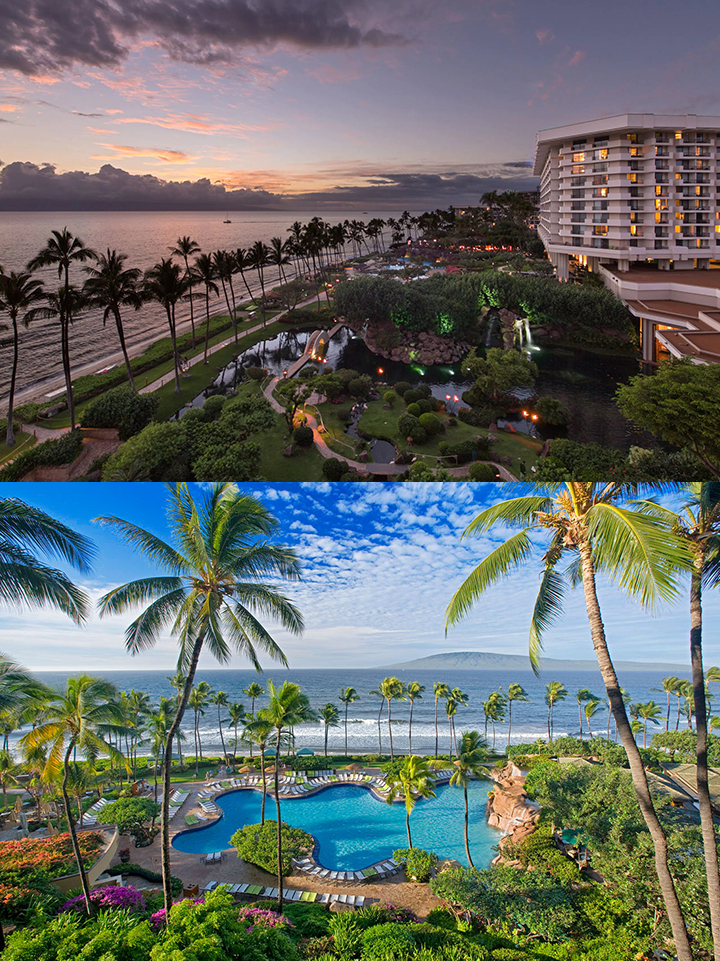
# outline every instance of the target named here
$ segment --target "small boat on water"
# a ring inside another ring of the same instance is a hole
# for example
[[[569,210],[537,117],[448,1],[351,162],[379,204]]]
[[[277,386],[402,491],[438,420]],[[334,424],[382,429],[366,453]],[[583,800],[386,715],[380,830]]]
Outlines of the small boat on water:
[[[223,223],[228,224],[228,223],[232,223],[232,221],[229,217],[229,213],[230,212],[226,213],[226,217]]]

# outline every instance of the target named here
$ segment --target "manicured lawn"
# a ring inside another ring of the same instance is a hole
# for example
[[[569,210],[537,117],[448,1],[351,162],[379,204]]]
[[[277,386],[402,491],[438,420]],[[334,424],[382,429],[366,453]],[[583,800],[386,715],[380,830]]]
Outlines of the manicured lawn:
[[[13,447],[9,448],[6,446],[4,440],[0,445],[0,465],[12,459],[22,452],[33,446],[36,442],[31,433],[25,432],[15,432],[15,443]]]

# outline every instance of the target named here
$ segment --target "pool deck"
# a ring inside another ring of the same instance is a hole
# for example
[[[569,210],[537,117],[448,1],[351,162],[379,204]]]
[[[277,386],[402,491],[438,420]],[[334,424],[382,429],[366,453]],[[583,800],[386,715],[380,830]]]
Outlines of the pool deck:
[[[178,834],[188,829],[183,816],[197,807],[199,794],[207,789],[209,785],[190,781],[184,784],[173,784],[173,789],[183,788],[192,792],[182,810],[170,824],[171,856],[171,872],[181,879],[186,887],[197,884],[201,888],[210,881],[231,884],[245,883],[269,886],[275,881],[275,877],[262,869],[239,858],[234,848],[225,849],[226,856],[220,863],[205,865],[201,854],[181,852],[172,846],[172,839]],[[355,884],[346,882],[318,881],[295,868],[285,880],[285,887],[302,890],[364,896],[367,903],[374,900],[407,908],[422,918],[433,908],[440,905],[440,900],[434,896],[426,884],[407,882],[402,873],[379,880]],[[132,838],[123,835],[119,840],[119,848],[130,847],[130,862],[161,873],[161,854],[159,834],[151,846],[136,849]],[[268,803],[274,803],[274,795],[268,792]],[[283,802],[297,799],[280,795]],[[363,783],[340,781],[336,784]],[[270,818],[274,815],[274,810],[267,813]]]

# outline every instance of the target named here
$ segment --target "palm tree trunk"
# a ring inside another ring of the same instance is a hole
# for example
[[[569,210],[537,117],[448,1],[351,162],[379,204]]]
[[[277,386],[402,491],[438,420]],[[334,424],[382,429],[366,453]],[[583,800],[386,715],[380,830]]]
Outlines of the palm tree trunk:
[[[281,914],[283,903],[283,881],[282,858],[282,832],[281,811],[279,793],[279,773],[280,751],[281,729],[277,728],[277,749],[274,778],[274,783],[276,806],[277,828],[277,867],[278,889],[278,910]]]
[[[264,749],[264,745],[261,745],[260,749],[261,771],[262,792],[261,811],[261,827],[265,822],[265,813],[266,791],[265,759]]]
[[[409,724],[409,754],[412,755],[412,722],[413,714],[414,702],[415,701],[411,700]]]
[[[448,719],[450,739],[450,754],[452,757],[453,751],[453,739],[452,722],[452,718],[449,714]]]
[[[81,886],[88,916],[92,915],[92,907],[90,899],[90,889],[78,842],[67,786],[69,778],[69,766],[70,756],[74,747],[74,741],[71,740],[65,755],[63,777],[61,789],[65,808],[67,823],[74,855],[77,863]]]
[[[161,832],[162,870],[165,916],[165,924],[167,924],[172,903],[170,852],[169,825],[169,810],[171,783],[171,771],[173,742],[179,731],[184,712],[191,692],[204,638],[200,637],[195,642],[182,694],[178,704],[175,716],[168,730],[165,751],[163,775],[163,794],[161,808]]]
[[[75,430],[75,408],[73,395],[69,353],[69,318],[63,314],[60,319],[61,325],[61,348],[63,368],[65,380],[67,400],[70,417],[70,422],[71,430]]]
[[[328,725],[326,722],[325,727],[324,750],[324,756],[327,757],[328,734]],[[346,748],[346,752],[347,754],[347,750]]]
[[[179,374],[179,359],[177,347],[175,322],[174,314],[169,303],[166,307],[167,316],[170,332],[173,352],[174,368],[175,391],[179,393],[181,389]]]
[[[116,306],[113,310],[114,317],[126,369],[128,380],[132,390],[136,390],[131,368],[130,361],[126,345],[123,324],[119,310]]]
[[[347,737],[348,711],[349,705],[346,701],[345,714],[345,754],[347,757],[348,749]],[[327,743],[327,736],[326,741]],[[327,749],[326,752],[327,755]]]
[[[438,699],[436,696],[435,701],[435,756],[437,759],[438,753]]]
[[[463,786],[464,790],[464,839],[466,855],[469,864],[471,868],[474,868],[474,864],[470,853],[469,842],[469,810],[467,784],[466,782]]]
[[[184,255],[184,260],[186,268],[186,276],[189,286],[189,299],[190,311],[191,327],[192,349],[194,350],[196,345],[195,336],[194,316],[192,290],[193,284],[192,279],[193,275],[189,268],[189,264],[187,255]]]
[[[408,841],[408,847],[413,848],[410,828],[410,812],[406,809],[406,826]]]
[[[578,699],[578,709],[580,725],[580,739],[583,740],[583,725],[582,718],[581,703]]]
[[[394,758],[393,741],[392,735],[391,718],[391,703],[389,698],[387,702],[388,710],[388,724],[390,745],[391,755],[391,760],[395,759]]]
[[[508,699],[508,734],[507,749],[510,745],[512,718],[512,699]]]
[[[13,335],[13,356],[8,404],[8,413],[6,437],[6,447],[11,448],[15,442],[13,426],[13,420],[14,398],[19,352],[19,334],[17,324],[17,318],[13,313],[12,317]]]
[[[707,752],[707,719],[705,689],[702,655],[702,584],[700,571],[696,569],[691,576],[690,597],[690,612],[691,616],[690,643],[693,691],[696,714],[697,755],[697,787],[708,889],[710,915],[715,961],[720,961],[720,877],[717,847],[708,781]],[[698,566],[702,564],[702,558],[697,559]]]
[[[666,693],[667,697],[667,704],[666,725],[666,732],[670,731],[669,730],[670,714],[670,692],[669,689]]]
[[[378,757],[380,758],[382,755],[381,729],[381,717],[384,706],[384,701],[381,701],[381,703],[377,721],[378,727],[379,746],[379,750]]]
[[[218,722],[222,748],[224,760],[227,766],[228,761],[228,757],[226,749],[220,716],[220,707],[218,704]]]
[[[550,716],[552,704],[552,700],[548,705],[548,714],[547,723],[548,741],[550,742],[552,741],[550,721]]]
[[[678,961],[692,961],[693,957],[684,918],[668,863],[667,839],[654,807],[643,763],[627,717],[618,679],[608,649],[596,589],[595,572],[590,543],[583,541],[580,545],[581,566],[584,595],[593,644],[607,694],[628,759],[630,770],[640,809],[649,831],[654,847],[656,872],[672,933]]]
[[[209,288],[206,286],[206,326],[205,339],[204,356],[203,361],[205,365],[209,362],[207,360],[209,343],[210,325],[209,298]]]

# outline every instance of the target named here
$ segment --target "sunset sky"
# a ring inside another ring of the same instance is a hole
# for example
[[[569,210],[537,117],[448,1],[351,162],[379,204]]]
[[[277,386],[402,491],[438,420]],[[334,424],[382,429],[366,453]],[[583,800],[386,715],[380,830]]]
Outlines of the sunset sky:
[[[265,619],[294,668],[373,667],[442,652],[478,650],[527,655],[529,624],[539,584],[542,536],[537,551],[526,566],[486,592],[469,617],[444,635],[444,613],[453,593],[481,559],[508,537],[502,529],[461,541],[461,532],[482,509],[518,491],[492,484],[283,484],[238,486],[260,498],[279,520],[282,541],[296,549],[303,568],[302,582],[283,587],[302,612],[307,626],[303,637],[290,636]],[[99,515],[114,514],[168,539],[167,492],[162,484],[14,484],[0,484],[0,496],[15,496],[52,514],[92,540],[99,551],[91,575],[73,575],[95,600],[126,580],[155,575],[159,571],[126,546],[112,530],[92,522]],[[176,641],[165,634],[153,650],[131,659],[124,649],[124,630],[135,614],[99,620],[94,613],[82,629],[50,610],[20,610],[0,609],[0,649],[35,670],[75,670],[172,669],[176,656]],[[599,592],[609,644],[615,658],[645,662],[689,663],[689,608],[685,586],[677,603],[651,616],[600,577]],[[547,630],[544,649],[550,658],[594,659],[581,589],[567,594],[564,616]],[[708,591],[704,600],[704,647],[708,665],[720,663],[720,592]],[[235,655],[230,667],[246,667],[246,661]],[[216,662],[207,654],[201,665],[210,669]],[[668,505],[678,505],[666,495]]]
[[[184,189],[214,196],[211,184],[242,191],[229,206],[270,206],[296,204],[424,207],[476,201],[487,188],[533,186],[528,169],[537,129],[625,112],[720,114],[717,66],[720,43],[720,11],[715,0],[689,0],[681,5],[660,0],[567,3],[553,0],[246,0],[0,0],[0,210],[24,193],[33,203],[64,195],[71,203],[117,176],[106,170],[97,181],[70,172],[96,173],[107,164],[130,173],[175,181],[210,180],[209,184]],[[139,199],[155,182],[131,181]]]

